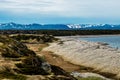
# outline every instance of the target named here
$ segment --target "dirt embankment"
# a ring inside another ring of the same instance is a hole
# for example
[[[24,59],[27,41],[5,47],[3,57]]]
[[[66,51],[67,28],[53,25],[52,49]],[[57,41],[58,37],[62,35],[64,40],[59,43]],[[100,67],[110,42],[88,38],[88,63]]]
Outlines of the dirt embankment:
[[[105,44],[100,43],[96,43],[80,40],[75,40],[77,39],[66,37],[68,38],[62,37],[61,36],[61,41],[56,43],[51,43],[50,46],[44,49],[45,50],[54,52],[55,55],[57,55],[61,56],[64,60],[68,61],[77,65],[80,65],[93,68],[95,72],[99,72],[101,74],[105,75],[109,77],[119,78],[120,80],[120,67],[119,69],[120,63],[120,51],[116,49],[112,48]]]
[[[106,80],[110,80],[98,74],[94,73],[94,69],[89,67],[82,66],[73,64],[67,61],[60,56],[53,53],[54,52],[49,51],[45,51],[44,48],[48,47],[48,44],[30,44],[28,43],[26,44],[28,47],[29,48],[37,53],[37,55],[41,56],[45,56],[44,57],[46,60],[48,62],[53,65],[54,65],[58,66],[66,71],[71,73],[72,72],[80,72],[83,77],[84,74],[85,77],[88,76],[100,77]]]
[[[46,44],[28,44],[30,43],[26,44],[28,47],[29,48],[32,50],[33,50],[38,54],[36,55],[44,56],[47,62],[48,61],[50,64],[58,66],[69,72],[75,71],[79,71],[80,67],[78,66],[63,60],[62,57],[58,56],[54,54],[52,53],[54,52],[46,51],[40,51],[42,47],[43,48],[47,46]]]
[[[45,59],[43,56],[39,56],[37,52],[35,51],[36,52],[32,51],[36,49],[35,48],[34,46],[33,50],[29,49],[25,44],[18,40],[10,37],[11,36],[5,35],[0,35],[0,80],[33,80],[34,77],[34,80],[76,80],[76,78],[75,78],[67,72],[61,68],[57,66],[49,64]],[[44,43],[51,42],[51,37],[48,36],[44,38],[44,34],[43,36],[44,39],[43,40],[40,36],[40,39],[42,39]],[[44,46],[40,45],[42,46],[38,48],[41,52],[43,46],[44,48],[45,46],[44,44]],[[42,42],[37,42],[37,44],[40,43]],[[32,43],[31,43],[29,44],[34,44]],[[26,37],[25,35],[24,38]],[[33,34],[32,36],[34,36]]]

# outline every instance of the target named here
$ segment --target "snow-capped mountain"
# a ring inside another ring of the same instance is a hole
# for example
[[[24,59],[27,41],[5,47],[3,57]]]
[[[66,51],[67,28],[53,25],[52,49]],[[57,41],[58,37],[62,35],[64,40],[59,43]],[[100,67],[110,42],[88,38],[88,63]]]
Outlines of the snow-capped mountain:
[[[5,24],[0,24],[0,30],[41,30],[45,29],[50,30],[120,30],[120,25],[106,24],[47,24],[43,25],[34,23],[32,24],[23,24],[9,23],[3,23]]]
[[[98,30],[120,30],[120,25],[106,24],[70,24],[66,26],[70,27],[68,28],[75,29],[88,30],[95,30],[93,29]]]

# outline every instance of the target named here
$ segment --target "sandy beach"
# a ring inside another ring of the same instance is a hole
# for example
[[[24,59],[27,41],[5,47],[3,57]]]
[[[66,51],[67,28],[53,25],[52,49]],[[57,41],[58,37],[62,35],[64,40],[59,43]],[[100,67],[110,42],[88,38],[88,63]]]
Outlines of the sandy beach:
[[[78,40],[77,38],[71,37],[59,37],[61,40],[58,42],[50,43],[50,46],[43,49],[46,51],[46,50],[49,51],[54,52],[52,53],[60,56],[65,60],[77,65],[80,65],[93,68],[96,70],[100,71],[101,72],[105,72],[109,73],[116,74],[116,77],[120,78],[120,51],[117,49],[112,48],[108,45],[102,43],[96,42],[90,42],[82,40]]]

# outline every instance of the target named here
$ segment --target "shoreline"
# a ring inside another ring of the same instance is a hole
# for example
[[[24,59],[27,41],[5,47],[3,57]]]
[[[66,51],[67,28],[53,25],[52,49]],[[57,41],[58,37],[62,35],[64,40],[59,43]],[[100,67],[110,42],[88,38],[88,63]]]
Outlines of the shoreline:
[[[29,48],[30,49],[37,53],[38,56],[43,56],[46,60],[46,61],[52,65],[58,66],[64,70],[72,75],[77,76],[75,77],[79,77],[79,76],[83,78],[87,78],[88,77],[89,79],[90,76],[96,78],[101,78],[103,80],[113,80],[111,78],[113,77],[110,77],[115,75],[110,73],[109,74],[103,73],[98,72],[100,71],[96,71],[92,68],[78,65],[72,63],[68,61],[67,61],[60,56],[53,53],[53,52],[41,50],[40,48],[44,48],[43,49],[46,47],[49,47],[45,44],[30,44],[28,43],[26,44]]]
[[[99,35],[79,35],[67,36],[54,36],[57,37],[84,37],[89,36],[87,37],[94,36],[92,37],[97,36],[117,36],[115,35],[120,36],[120,34],[102,34],[104,35],[101,34]]]
[[[77,65],[80,65],[93,68],[96,70],[100,71],[101,72],[105,72],[109,73],[116,74],[116,77],[120,78],[120,67],[119,69],[120,63],[119,64],[120,60],[120,53],[119,51],[115,49],[102,44],[99,44],[94,42],[90,42],[82,40],[76,40],[75,38],[71,37],[58,37],[64,42],[60,44],[58,43],[51,43],[49,47],[48,47],[43,50],[46,50],[54,52],[53,54],[59,55],[60,56],[65,60]]]
[[[56,37],[59,38],[65,38],[63,37],[75,39],[83,41],[93,42],[94,43],[98,43],[104,45],[109,45],[106,47],[110,47],[111,48],[120,50],[120,47],[114,45],[114,46],[110,43],[109,42],[97,41],[93,41],[85,40],[84,38],[93,38],[106,37],[110,37],[119,36],[120,38],[120,35],[80,35],[82,36],[78,35],[80,36],[68,36]],[[83,38],[83,39],[82,39],[82,38]]]
[[[120,34],[114,34],[112,35],[82,35],[70,36],[56,36],[54,37],[61,38],[65,38],[63,37],[76,39],[80,38],[84,38],[95,37],[103,37],[116,36],[120,36]]]

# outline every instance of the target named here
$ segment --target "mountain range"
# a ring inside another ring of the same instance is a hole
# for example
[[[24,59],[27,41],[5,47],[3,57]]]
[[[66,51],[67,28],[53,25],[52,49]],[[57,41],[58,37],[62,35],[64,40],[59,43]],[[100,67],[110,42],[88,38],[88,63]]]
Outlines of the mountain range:
[[[115,25],[111,24],[39,24],[35,23],[31,24],[19,24],[11,22],[12,23],[1,23],[0,26],[0,30],[120,30],[120,25],[118,24]]]

